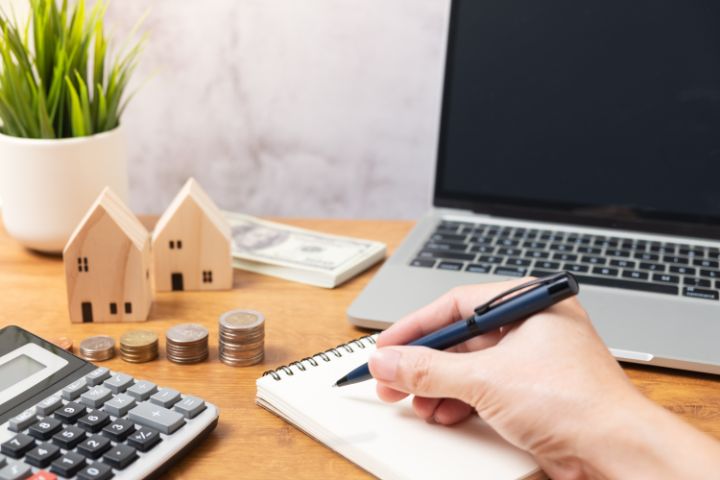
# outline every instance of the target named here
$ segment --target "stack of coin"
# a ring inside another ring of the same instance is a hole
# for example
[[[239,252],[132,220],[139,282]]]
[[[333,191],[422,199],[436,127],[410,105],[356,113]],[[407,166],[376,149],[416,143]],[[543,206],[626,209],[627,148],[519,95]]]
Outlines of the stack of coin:
[[[219,357],[222,362],[231,366],[249,366],[261,362],[264,356],[264,316],[259,312],[248,310],[233,310],[223,314],[219,320]]]
[[[205,360],[208,356],[208,340],[209,332],[205,327],[195,324],[182,324],[170,328],[166,333],[166,352],[168,360],[176,363],[183,364],[197,363]]]
[[[142,363],[154,360],[158,357],[159,344],[158,337],[155,333],[149,331],[139,330],[135,330],[127,332],[120,337],[120,356],[124,361],[132,363]]]
[[[72,340],[67,337],[57,337],[50,340],[51,343],[67,351],[72,352],[73,344]]]
[[[115,355],[115,342],[113,338],[108,336],[94,336],[82,340],[79,346],[81,357],[89,361],[97,362],[112,359]]]

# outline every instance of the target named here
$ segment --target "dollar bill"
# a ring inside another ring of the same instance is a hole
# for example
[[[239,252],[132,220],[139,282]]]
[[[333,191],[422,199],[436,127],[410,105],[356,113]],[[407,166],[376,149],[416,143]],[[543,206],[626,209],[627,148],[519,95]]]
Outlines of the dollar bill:
[[[233,212],[223,212],[232,229],[232,248],[235,267],[323,287],[332,288],[340,284],[384,258],[386,250],[385,244],[375,241],[327,234],[299,228],[279,223],[262,220],[252,216]]]

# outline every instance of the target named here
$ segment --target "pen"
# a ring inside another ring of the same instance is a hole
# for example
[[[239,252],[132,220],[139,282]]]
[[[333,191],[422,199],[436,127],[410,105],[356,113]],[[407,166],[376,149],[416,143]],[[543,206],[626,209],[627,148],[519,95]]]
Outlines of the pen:
[[[439,350],[450,348],[472,338],[497,329],[503,326],[526,318],[578,293],[579,289],[577,281],[573,275],[568,272],[561,272],[519,285],[498,295],[487,302],[477,307],[473,315],[466,319],[455,322],[408,344],[412,346],[423,346]],[[361,382],[372,378],[369,369],[369,365],[365,363],[338,380],[333,386],[339,387]],[[496,303],[509,296],[506,300]]]

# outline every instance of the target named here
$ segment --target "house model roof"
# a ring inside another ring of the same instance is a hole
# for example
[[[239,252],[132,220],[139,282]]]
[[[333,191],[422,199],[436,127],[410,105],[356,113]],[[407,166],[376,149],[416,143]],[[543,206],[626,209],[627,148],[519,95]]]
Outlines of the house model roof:
[[[157,222],[153,234],[153,238],[160,234],[165,228],[181,205],[188,200],[196,203],[200,209],[204,211],[211,223],[221,232],[229,238],[231,233],[230,228],[221,211],[194,178],[190,178],[181,189]]]
[[[116,194],[110,189],[106,187],[99,196],[80,222],[70,237],[65,247],[65,252],[74,243],[78,236],[87,226],[90,220],[97,215],[107,215],[113,220],[138,250],[142,250],[148,237],[148,231],[132,212]]]

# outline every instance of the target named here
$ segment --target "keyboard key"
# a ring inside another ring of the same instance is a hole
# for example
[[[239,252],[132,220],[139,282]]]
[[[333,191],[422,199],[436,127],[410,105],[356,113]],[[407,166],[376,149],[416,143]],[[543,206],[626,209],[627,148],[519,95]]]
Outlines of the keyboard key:
[[[682,266],[678,266],[672,265],[669,269],[671,273],[676,273],[686,275],[695,275],[696,273],[696,269],[691,267]]]
[[[631,254],[630,252],[624,250],[618,249],[608,249],[605,253],[606,256],[629,258]]]
[[[142,452],[146,452],[155,446],[161,440],[159,432],[151,428],[146,427],[142,427],[129,437],[127,443]]]
[[[175,405],[174,410],[182,414],[187,418],[192,419],[200,413],[205,410],[206,406],[204,401],[196,397],[190,396],[186,396],[183,400],[179,402]]]
[[[663,258],[663,262],[668,263],[670,263],[678,265],[687,265],[689,262],[687,258],[676,256],[664,256]]]
[[[68,402],[61,408],[55,411],[55,417],[59,420],[64,423],[72,424],[77,422],[78,418],[83,416],[87,410],[84,405],[74,402]]]
[[[635,253],[634,258],[641,260],[648,261],[658,261],[659,259],[659,255],[645,252]]]
[[[492,256],[487,255],[485,256],[480,256],[478,260],[478,261],[486,263],[498,264],[502,263],[503,259],[503,257],[499,256],[492,255]]]
[[[125,374],[120,373],[116,373],[108,379],[104,381],[103,385],[109,389],[115,394],[122,393],[134,383],[134,379],[130,376]]]
[[[578,255],[565,253],[556,253],[551,257],[555,260],[559,260],[567,262],[572,262],[577,261]]]
[[[587,266],[576,264],[565,263],[563,266],[562,270],[568,271],[576,273],[582,273],[587,272],[589,271],[589,267]]]
[[[543,242],[533,241],[527,241],[529,242],[525,242],[521,245],[525,248],[542,250],[546,248],[547,244]]]
[[[110,373],[108,369],[103,367],[100,367],[86,375],[85,378],[86,381],[89,386],[95,386],[100,384],[106,379],[110,377]]]
[[[529,266],[532,262],[531,260],[525,259],[513,258],[509,258],[506,263],[506,265],[511,266],[517,266],[522,267]]]
[[[688,286],[706,287],[707,288],[711,287],[711,281],[706,279],[700,279],[689,277],[685,277],[684,280],[684,284]],[[716,285],[716,288],[718,288],[718,285]]]
[[[646,282],[629,281],[618,278],[598,277],[576,275],[577,280],[582,284],[587,285],[593,285],[626,289],[657,293],[676,295],[678,294],[678,287],[670,285]]]
[[[695,287],[685,287],[683,290],[683,295],[689,297],[710,300],[719,300],[719,294],[717,290],[702,289]]]
[[[693,261],[693,265],[701,267],[717,269],[720,268],[720,264],[718,261],[705,259],[694,259]]]
[[[418,253],[418,258],[427,259],[447,259],[456,260],[473,261],[476,256],[474,253],[461,253],[449,251],[442,250],[434,251],[424,250]]]
[[[471,245],[468,251],[472,253],[491,254],[495,253],[496,247],[491,246],[487,245]]]
[[[468,264],[466,268],[466,271],[473,273],[480,273],[482,274],[489,273],[492,267],[490,265],[476,264]],[[150,399],[154,402],[152,403],[157,403],[152,398]]]
[[[92,388],[80,396],[81,402],[87,406],[91,408],[100,408],[107,401],[112,397],[112,392],[109,388],[99,385]]]
[[[30,427],[28,433],[35,438],[42,440],[48,440],[63,427],[59,420],[52,418],[44,418]]]
[[[609,263],[612,266],[627,269],[634,269],[636,266],[636,262],[629,260],[619,259],[621,260],[615,259],[611,259]]]
[[[482,236],[474,235],[470,237],[468,242],[472,245],[490,245],[493,243],[493,239],[488,237],[486,233],[485,235]],[[465,245],[465,243],[460,243],[457,245]]]
[[[602,250],[601,248],[586,246],[579,246],[577,250],[578,253],[585,254],[597,255],[601,254]]]
[[[179,392],[175,390],[167,388],[161,388],[159,392],[151,396],[150,401],[155,404],[167,408],[171,407],[182,398]]]
[[[185,421],[182,415],[149,402],[140,403],[128,413],[128,418],[133,421],[141,425],[149,427],[158,430],[162,433],[167,434],[173,433],[184,425]]]
[[[497,244],[498,246],[507,247],[515,247],[519,245],[519,241],[511,239],[506,238],[504,239],[498,240]]]
[[[85,458],[79,454],[74,452],[67,452],[64,456],[54,461],[51,467],[52,471],[64,477],[73,477],[81,468],[85,466],[86,462]]]
[[[615,277],[618,275],[619,271],[618,269],[607,267],[595,267],[592,269],[592,273],[605,276]]]
[[[19,433],[9,440],[3,443],[0,447],[0,452],[3,454],[13,458],[21,458],[24,454],[35,446],[35,440],[31,437],[25,434]]]
[[[157,392],[157,387],[154,383],[147,381],[143,380],[137,382],[125,392],[139,401],[143,401],[148,399],[151,395]]]
[[[520,256],[522,252],[522,250],[513,248],[508,248],[502,247],[504,248],[500,248],[497,252],[498,255],[511,256]]]
[[[36,413],[34,407],[24,411],[11,419],[8,424],[8,428],[10,431],[17,432],[23,431],[36,421]]]
[[[28,452],[25,457],[25,462],[36,467],[43,468],[47,466],[56,458],[60,456],[60,448],[49,443],[43,443]]]
[[[103,434],[113,440],[117,442],[121,442],[125,440],[129,434],[135,431],[135,427],[133,423],[128,420],[120,418],[108,425],[103,429]]]
[[[435,260],[429,259],[424,259],[416,258],[409,264],[412,266],[419,267],[432,268],[435,264]]]
[[[135,399],[126,393],[122,393],[115,396],[111,399],[107,401],[103,407],[103,409],[111,415],[115,415],[117,417],[124,417],[135,405]]]
[[[61,431],[53,436],[53,442],[57,445],[67,450],[74,449],[76,445],[86,438],[86,432],[76,426],[67,426]]]
[[[464,251],[465,247],[465,244],[461,244],[442,242],[427,242],[422,250],[436,250],[459,251]]]
[[[543,270],[535,269],[537,270],[531,270],[530,275],[535,277],[540,278],[551,275],[557,273],[557,271]]]
[[[430,239],[435,242],[446,242],[463,243],[467,239],[467,235],[453,234],[440,234],[436,233],[431,236]]]
[[[555,243],[550,245],[550,250],[561,252],[571,252],[574,250],[574,246],[572,245],[557,243]]]
[[[665,270],[665,265],[660,264],[652,263],[641,262],[638,267],[643,270],[646,270],[658,272],[664,272]]]
[[[109,438],[99,435],[95,435],[88,438],[82,442],[77,446],[77,451],[86,456],[95,459],[99,457],[112,446]]]
[[[535,268],[540,268],[544,270],[560,270],[560,263],[558,262],[548,262],[542,261],[544,262],[539,262],[535,263]]]
[[[102,411],[98,410],[94,410],[89,413],[83,417],[78,420],[77,425],[81,428],[91,433],[95,433],[102,429],[106,425],[110,422],[110,418],[108,414]]]
[[[107,480],[112,479],[113,475],[111,467],[100,462],[95,462],[91,465],[87,466],[78,472],[78,479],[83,480]]]
[[[38,415],[46,416],[51,414],[62,405],[62,398],[58,395],[54,395],[47,398],[36,405],[36,411]]]
[[[6,466],[0,470],[0,480],[20,480],[25,479],[31,475],[32,471],[30,466],[23,463],[11,463]]]
[[[622,275],[623,277],[632,279],[637,280],[646,280],[649,278],[649,274],[645,272],[628,270],[624,271]]]
[[[441,270],[446,270],[459,271],[462,269],[463,265],[462,263],[452,262],[443,261],[438,264],[437,268]]]
[[[679,277],[675,275],[663,274],[654,274],[653,276],[653,280],[658,282],[675,284],[679,283]]]
[[[549,257],[549,253],[547,252],[530,250],[525,252],[525,257],[529,258],[542,259],[546,259]]]
[[[704,277],[715,279],[716,279],[720,278],[720,271],[714,270],[707,270],[704,269],[700,270],[700,275]]]
[[[73,382],[67,386],[62,390],[62,397],[66,400],[70,401],[75,399],[87,390],[88,386],[87,382],[85,378],[81,378]]]
[[[123,444],[118,444],[107,452],[103,457],[103,461],[114,468],[120,470],[125,468],[136,460],[138,456],[134,448]]]
[[[497,275],[516,277],[522,277],[526,275],[527,269],[518,267],[516,268],[511,267],[507,267],[497,266],[494,272]]]
[[[581,258],[581,262],[586,263],[588,263],[596,265],[604,265],[607,263],[607,259],[602,257],[594,256],[584,256]]]

